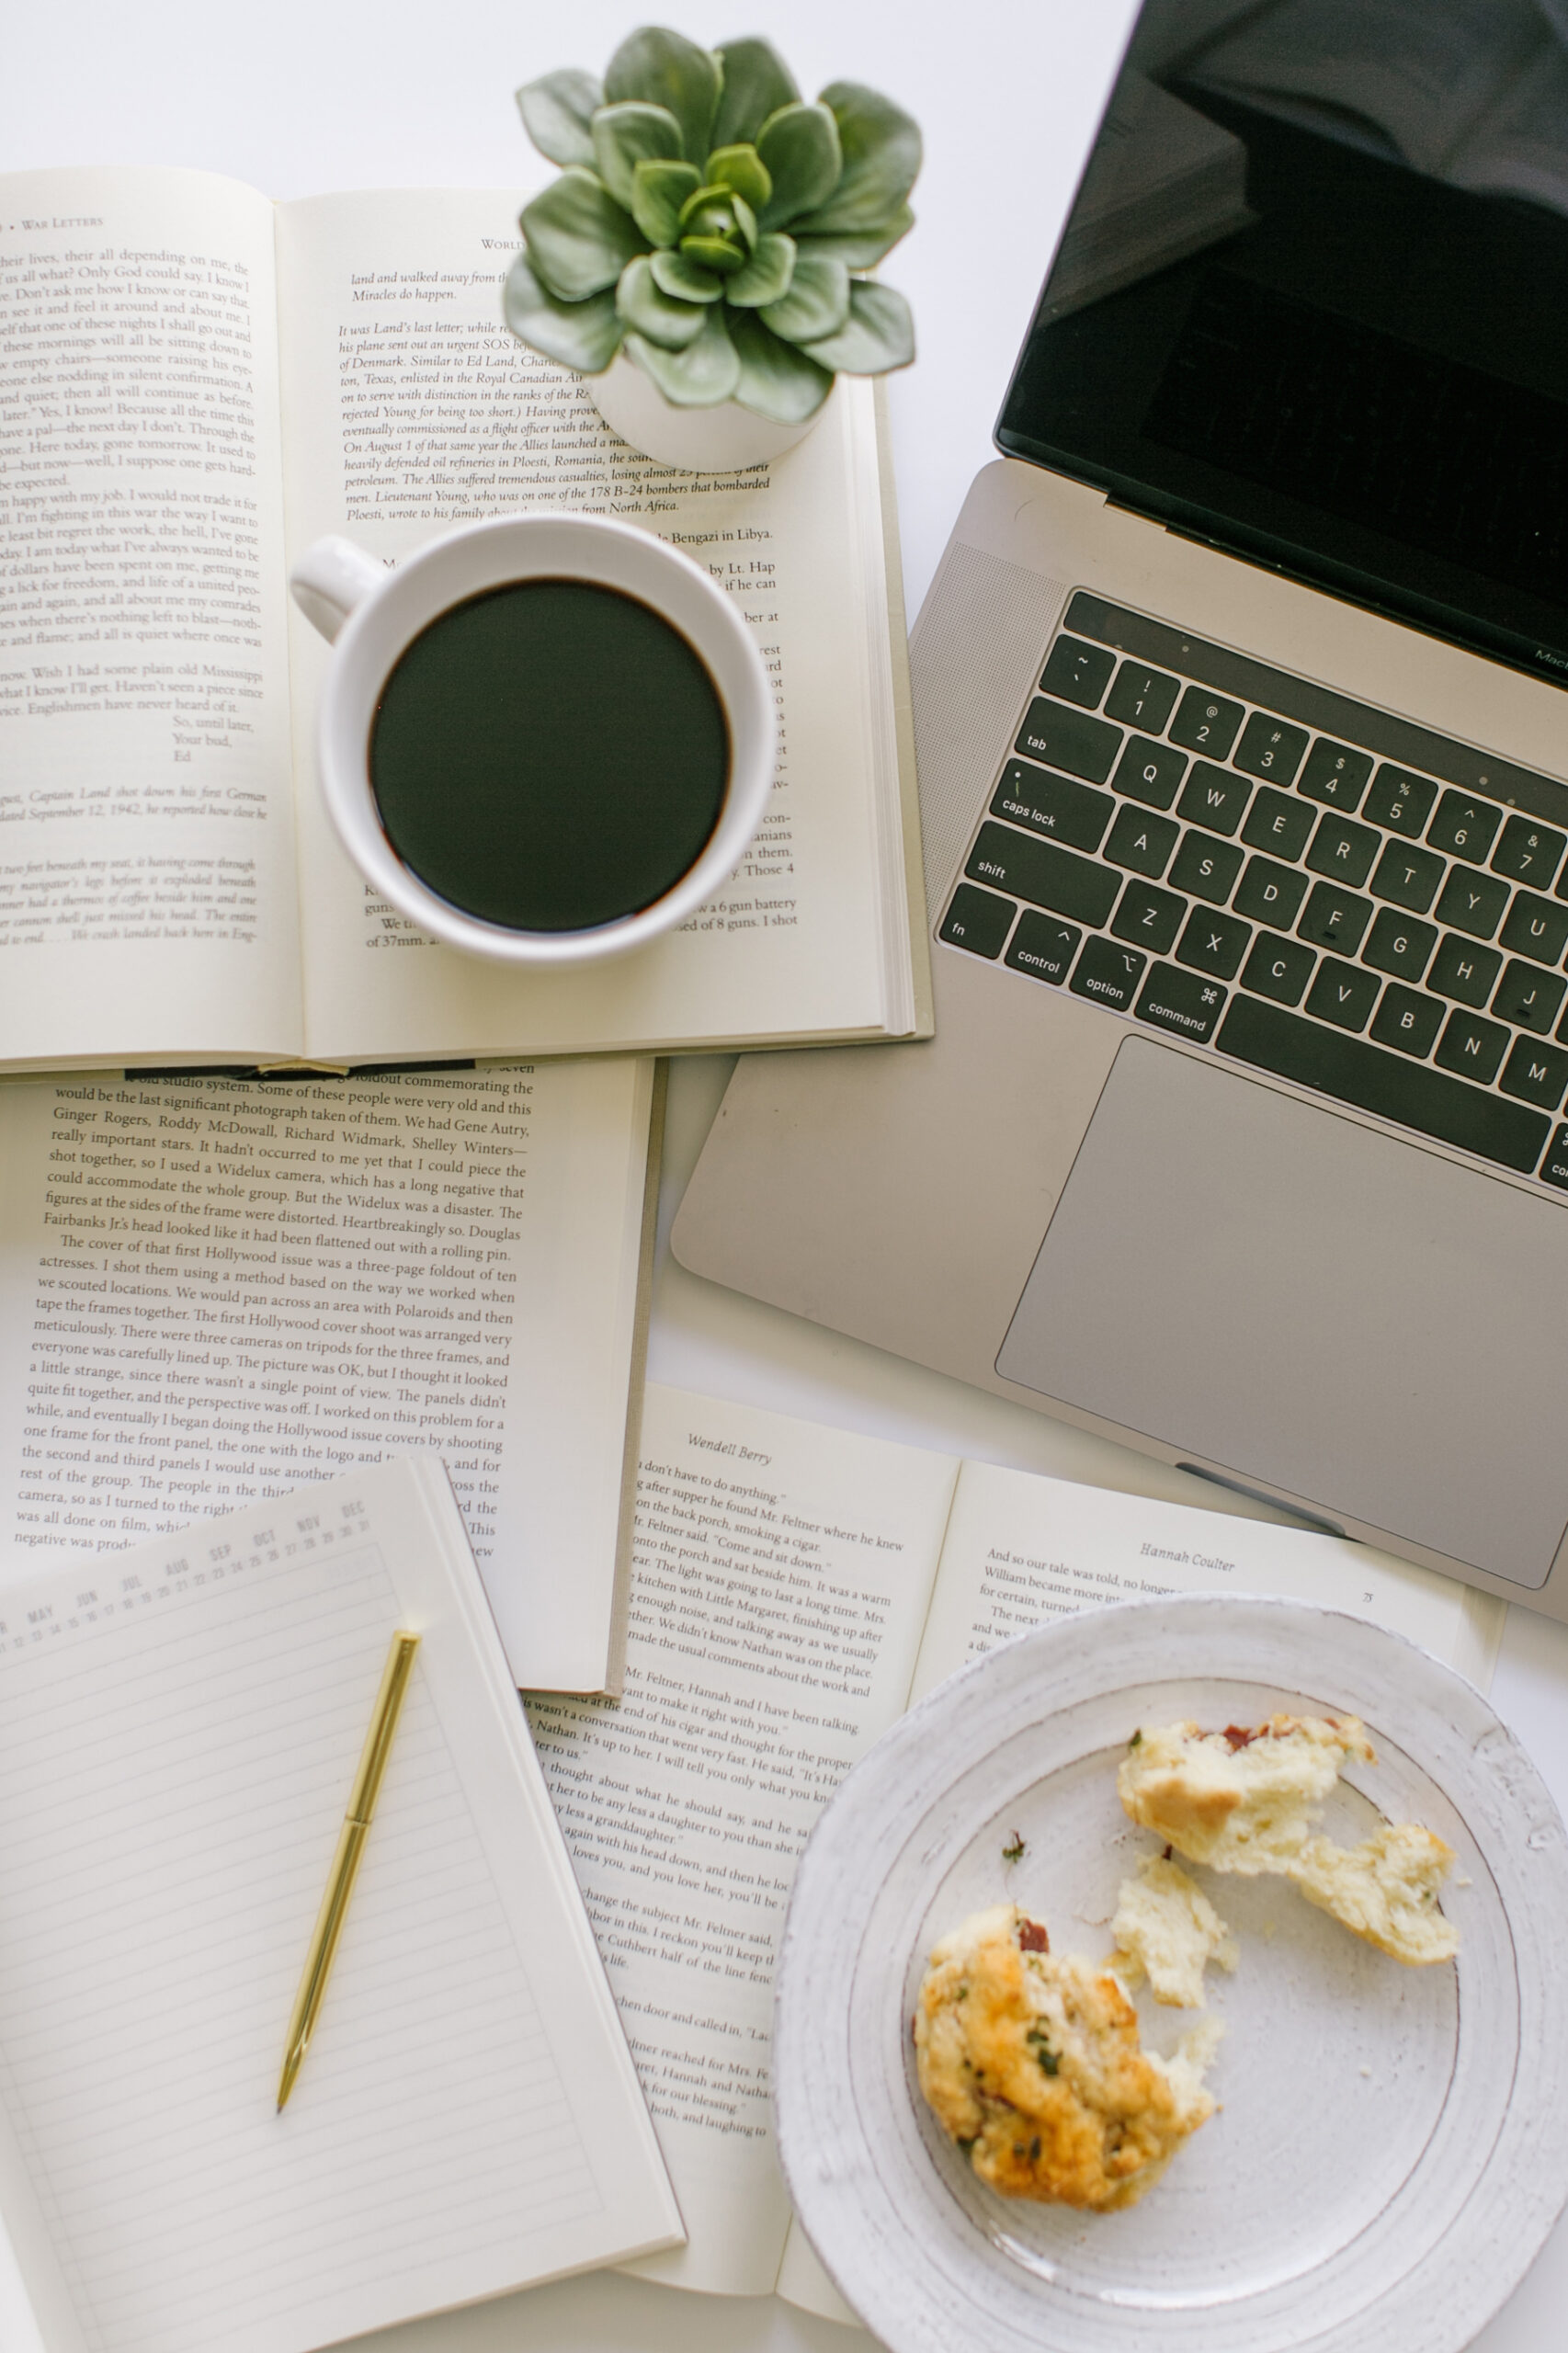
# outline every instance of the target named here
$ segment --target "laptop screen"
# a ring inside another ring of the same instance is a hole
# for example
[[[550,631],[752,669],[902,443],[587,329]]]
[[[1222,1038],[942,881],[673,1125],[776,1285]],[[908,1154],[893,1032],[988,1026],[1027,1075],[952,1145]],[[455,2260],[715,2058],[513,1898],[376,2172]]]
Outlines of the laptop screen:
[[[1568,0],[1147,0],[1009,390],[995,437],[1005,452],[1060,469],[1171,527],[1568,685]]]

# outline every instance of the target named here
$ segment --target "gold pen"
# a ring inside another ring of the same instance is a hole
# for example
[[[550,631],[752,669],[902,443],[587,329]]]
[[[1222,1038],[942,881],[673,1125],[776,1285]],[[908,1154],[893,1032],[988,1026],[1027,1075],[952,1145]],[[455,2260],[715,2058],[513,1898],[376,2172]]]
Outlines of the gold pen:
[[[393,1635],[290,2019],[277,2105],[279,2113],[288,2100],[314,2029],[373,1814],[398,1719],[420,1641],[419,1635],[402,1631]]]

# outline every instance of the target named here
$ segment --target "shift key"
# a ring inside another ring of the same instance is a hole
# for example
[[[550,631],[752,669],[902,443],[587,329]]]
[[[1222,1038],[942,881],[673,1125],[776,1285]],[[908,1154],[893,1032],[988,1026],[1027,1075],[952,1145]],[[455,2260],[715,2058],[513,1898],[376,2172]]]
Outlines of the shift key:
[[[1105,926],[1123,879],[1120,874],[1047,842],[987,821],[983,825],[964,870],[971,879],[1004,889],[1030,903],[1095,929]]]
[[[1104,783],[1109,776],[1123,739],[1124,731],[1080,710],[1039,696],[1032,702],[1015,745],[1017,753],[1094,783]]]

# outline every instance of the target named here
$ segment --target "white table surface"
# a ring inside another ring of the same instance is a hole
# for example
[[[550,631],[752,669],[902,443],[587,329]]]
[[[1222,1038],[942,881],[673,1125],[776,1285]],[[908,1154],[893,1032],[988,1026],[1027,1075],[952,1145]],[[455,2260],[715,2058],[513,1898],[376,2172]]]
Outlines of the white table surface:
[[[551,175],[522,137],[511,95],[517,84],[561,64],[599,68],[645,10],[612,0],[580,0],[555,11],[506,0],[273,0],[244,6],[198,0],[59,0],[8,13],[0,87],[0,170],[73,163],[165,163],[227,172],[280,198],[349,187],[517,185],[520,197]],[[990,430],[1133,5],[1127,0],[801,0],[751,10],[697,0],[667,14],[709,43],[753,29],[773,37],[808,92],[840,76],[881,85],[919,117],[927,137],[916,228],[887,270],[913,301],[921,342],[918,365],[891,381],[891,410],[909,609],[917,609],[971,477],[991,454]],[[676,1064],[673,1074],[650,1364],[651,1377],[961,1454],[1216,1506],[1215,1491],[1044,1418],[688,1277],[668,1256],[667,1228],[732,1065],[714,1056]],[[600,2274],[368,2340],[369,2353],[848,2353],[861,2338],[775,2302],[699,2298]],[[1568,1629],[1512,1608],[1493,1694],[1568,1813]],[[1564,2219],[1517,2294],[1475,2342],[1479,2353],[1532,2353],[1556,2343],[1568,2301],[1568,2219]]]

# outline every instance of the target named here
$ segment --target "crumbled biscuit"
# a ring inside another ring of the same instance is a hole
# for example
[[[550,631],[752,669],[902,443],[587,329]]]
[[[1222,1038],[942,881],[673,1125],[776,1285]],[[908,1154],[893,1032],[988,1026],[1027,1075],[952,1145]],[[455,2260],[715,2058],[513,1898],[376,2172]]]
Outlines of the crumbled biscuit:
[[[1400,1961],[1417,1967],[1452,1960],[1459,1948],[1458,1931],[1437,1906],[1441,1883],[1453,1859],[1453,1850],[1439,1837],[1417,1824],[1390,1824],[1348,1850],[1322,1836],[1306,1843],[1289,1875],[1305,1896],[1362,1938]]]
[[[1221,1871],[1283,1876],[1354,1933],[1399,1961],[1416,1966],[1450,1959],[1458,1949],[1458,1934],[1437,1908],[1438,1890],[1454,1856],[1443,1840],[1415,1824],[1389,1824],[1352,1849],[1313,1834],[1313,1818],[1347,1757],[1376,1761],[1358,1721],[1276,1716],[1260,1728],[1205,1733],[1190,1722],[1139,1731],[1118,1773],[1118,1790],[1126,1812],[1187,1858]]]
[[[1122,1881],[1111,1929],[1118,1950],[1111,1965],[1131,1987],[1146,1979],[1153,1997],[1160,2004],[1199,2009],[1206,2007],[1203,1973],[1210,1960],[1222,1970],[1234,1972],[1239,1954],[1234,1937],[1206,1895],[1176,1863],[1158,1854],[1143,1858],[1138,1877]]]
[[[1001,2194],[1104,2211],[1131,2205],[1158,2179],[1176,2149],[1214,2110],[1200,2076],[1217,2039],[1216,2021],[1196,2030],[1169,2062],[1140,2048],[1136,2014],[1115,1978],[1087,1961],[1050,1953],[1045,1931],[1014,1905],[1003,1905],[973,1915],[935,1947],[921,1987],[915,2032],[920,2088],[943,2128],[968,2154],[977,2177]]]
[[[1187,1859],[1247,1875],[1285,1870],[1311,1836],[1311,1814],[1330,1791],[1347,1756],[1372,1762],[1373,1753],[1358,1722],[1280,1716],[1256,1730],[1232,1726],[1223,1732],[1205,1733],[1190,1722],[1140,1732],[1117,1774],[1119,1796],[1129,1816],[1163,1837]]]

